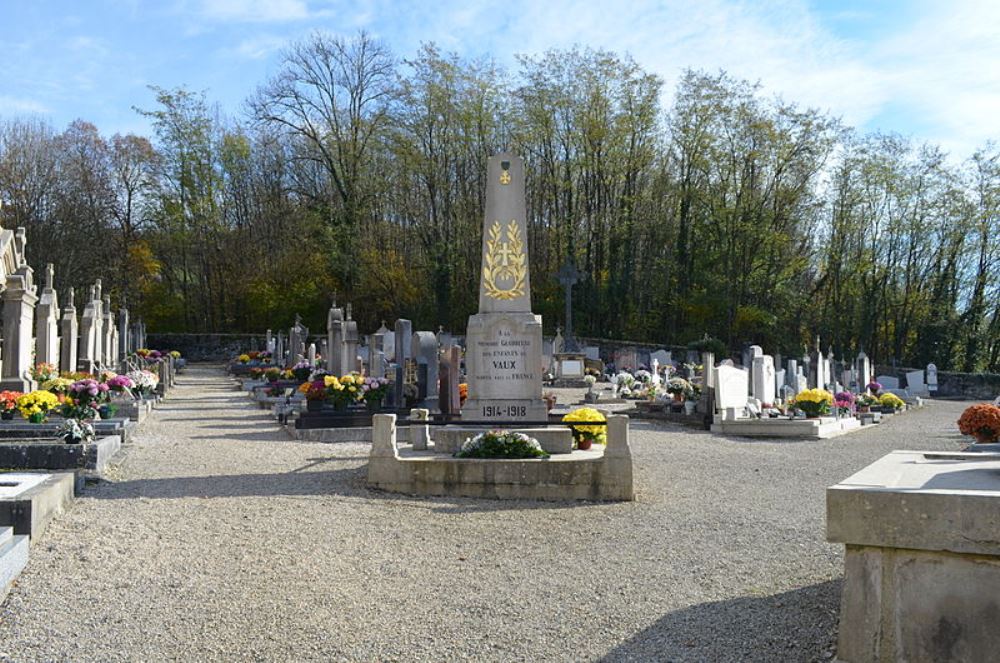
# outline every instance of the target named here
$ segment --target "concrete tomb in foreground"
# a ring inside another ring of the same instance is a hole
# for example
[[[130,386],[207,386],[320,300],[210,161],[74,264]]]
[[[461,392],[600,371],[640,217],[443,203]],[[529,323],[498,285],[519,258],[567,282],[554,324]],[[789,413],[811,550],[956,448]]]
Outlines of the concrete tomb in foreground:
[[[1000,631],[997,627],[1000,577],[1000,454],[950,453],[895,451],[827,490],[827,539],[846,546],[845,567],[837,659],[852,663],[873,663],[877,661],[996,661],[1000,650]]]

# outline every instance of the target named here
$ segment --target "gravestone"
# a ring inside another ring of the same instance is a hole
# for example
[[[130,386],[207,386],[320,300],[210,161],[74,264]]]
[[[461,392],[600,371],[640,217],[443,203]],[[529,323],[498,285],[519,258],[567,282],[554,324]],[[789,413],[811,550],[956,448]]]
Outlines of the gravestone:
[[[343,327],[344,321],[344,313],[342,309],[337,307],[335,297],[328,312],[327,327],[327,348],[326,360],[327,372],[339,376],[343,374],[344,333]]]
[[[785,374],[786,380],[786,384],[791,387],[797,395],[798,381],[798,362],[794,359],[789,359],[786,363],[786,370]]]
[[[60,348],[59,339],[59,309],[56,292],[53,287],[54,271],[53,263],[49,263],[46,268],[44,286],[41,292],[36,310],[35,351],[35,363],[43,362],[58,365]]]
[[[103,337],[101,342],[102,348],[103,365],[107,367],[111,366],[117,358],[114,347],[114,330],[115,326],[114,317],[111,308],[110,294],[105,294],[102,301],[102,329]]]
[[[118,313],[118,327],[119,335],[117,356],[120,366],[124,368],[128,356],[131,343],[131,335],[128,310],[125,306],[123,301]]]
[[[650,362],[656,361],[660,366],[671,364],[672,360],[672,353],[664,349],[660,349],[650,353]]]
[[[93,355],[93,359],[96,365],[103,365],[105,361],[104,352],[104,319],[102,285],[102,279],[95,279],[94,294],[94,323],[95,335]]]
[[[340,375],[346,374],[360,370],[358,355],[358,350],[360,338],[358,331],[357,323],[352,316],[352,303],[347,303],[345,310],[345,319],[343,323],[343,328],[344,338],[343,342],[342,363]]]
[[[542,398],[542,317],[531,312],[531,295],[527,240],[524,168],[523,159],[510,153],[501,153],[488,160],[486,203],[483,231],[479,302],[479,312],[469,317],[466,340],[466,358],[468,397],[462,409],[462,417],[471,420],[545,420],[548,412]]]
[[[583,275],[576,267],[572,260],[569,260],[561,267],[556,276],[559,282],[564,287],[565,302],[565,312],[566,332],[564,344],[560,352],[578,352],[578,346],[574,334],[572,320],[572,286],[581,280]]]
[[[715,380],[716,408],[720,411],[723,420],[731,420],[741,417],[745,411],[749,395],[749,372],[742,368],[723,364],[714,368]]]
[[[395,378],[393,384],[394,396],[393,401],[397,407],[402,407],[404,403],[405,370],[407,363],[412,357],[412,321],[405,319],[397,319],[394,324],[394,350]]]
[[[900,389],[900,382],[898,378],[894,376],[880,375],[875,378],[875,380],[882,385],[884,391]]]
[[[775,398],[775,370],[772,356],[753,354],[753,346],[751,350],[753,358],[752,371],[752,396],[765,405],[773,405]]]
[[[273,345],[274,341],[271,328],[266,330],[265,350],[269,352],[273,353],[274,349]]]
[[[429,331],[418,331],[413,334],[412,341],[411,355],[416,362],[418,374],[418,385],[425,385],[419,396],[429,404],[438,402],[438,383],[439,379],[438,368],[438,348],[437,339],[434,333]]]
[[[444,330],[443,326],[439,326],[437,334],[436,333],[439,348],[443,349],[450,348],[454,344],[452,334]]]
[[[276,348],[274,358],[274,365],[280,368],[285,367],[287,364],[285,360],[285,341],[283,332],[279,331],[277,335],[277,339],[275,345]]]
[[[551,343],[551,352],[553,355],[563,352],[565,347],[565,340],[562,334],[561,326],[557,326],[555,335]]]
[[[382,320],[380,327],[376,330],[375,334],[380,335],[382,342],[382,350],[388,358],[395,361],[396,355],[396,343],[397,339],[394,331],[387,328],[384,320]]]
[[[27,392],[32,391],[36,385],[30,374],[32,363],[35,306],[38,301],[31,267],[26,263],[22,252],[17,252],[16,256],[20,264],[15,272],[8,275],[3,293],[3,356],[0,389]],[[23,246],[25,232],[23,228],[18,228],[17,233],[19,244]]]
[[[858,380],[859,390],[863,390],[872,380],[872,370],[870,360],[862,349],[858,355],[855,362],[855,366],[858,376]]]
[[[927,396],[929,393],[924,382],[924,373],[921,369],[916,371],[911,371],[906,373],[906,378],[907,384],[906,389],[911,396]]]
[[[307,360],[311,366],[315,367],[316,363],[316,356],[317,352],[315,343],[310,343],[307,350]]]
[[[935,363],[929,363],[926,368],[927,384],[927,388],[928,392],[936,392],[938,388],[938,371]]]
[[[587,359],[596,361],[600,361],[600,348],[597,346],[587,346],[584,348],[584,352]]]
[[[782,368],[782,369],[775,370],[775,377],[774,381],[775,385],[775,394],[778,399],[782,398],[782,390],[786,385],[786,370]]]
[[[439,410],[446,416],[455,416],[459,414],[461,409],[460,386],[460,372],[461,350],[456,344],[441,353],[440,370]]]
[[[88,300],[85,305],[80,321],[79,330],[78,366],[77,370],[93,373],[97,359],[99,343],[99,304],[95,297],[96,287],[91,286]]]
[[[809,369],[810,367],[809,380],[809,387],[814,388],[825,389],[829,377],[827,374],[828,365],[825,357],[820,348],[820,340],[817,335],[815,348],[810,356]]]
[[[710,388],[715,386],[714,377],[715,379],[714,366],[714,352],[705,351],[701,353],[701,359],[704,382],[703,387]]]
[[[735,367],[735,362],[730,358],[725,358],[727,359],[723,359],[718,366]]]
[[[64,308],[61,323],[61,347],[59,367],[60,371],[73,372],[77,370],[78,345],[78,324],[74,302],[74,291],[71,287],[68,293],[67,303]]]

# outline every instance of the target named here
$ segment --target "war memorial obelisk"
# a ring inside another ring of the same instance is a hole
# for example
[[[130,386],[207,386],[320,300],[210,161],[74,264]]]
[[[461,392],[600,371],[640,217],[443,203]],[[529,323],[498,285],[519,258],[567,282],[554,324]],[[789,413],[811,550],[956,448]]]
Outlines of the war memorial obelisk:
[[[524,161],[511,153],[501,153],[488,160],[486,204],[483,234],[478,313],[469,317],[466,338],[466,364],[468,397],[462,409],[462,419],[469,421],[546,420],[547,412],[542,396],[542,317],[531,312],[530,285],[527,244]]]

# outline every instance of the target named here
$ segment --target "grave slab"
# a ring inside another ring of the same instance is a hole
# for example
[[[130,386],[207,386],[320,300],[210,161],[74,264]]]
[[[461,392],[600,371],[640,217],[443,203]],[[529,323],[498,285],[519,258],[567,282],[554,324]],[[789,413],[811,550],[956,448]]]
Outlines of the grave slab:
[[[29,536],[33,543],[41,536],[51,519],[65,509],[74,497],[75,478],[73,472],[42,473],[28,472],[0,472],[0,527],[13,527],[13,534]]]

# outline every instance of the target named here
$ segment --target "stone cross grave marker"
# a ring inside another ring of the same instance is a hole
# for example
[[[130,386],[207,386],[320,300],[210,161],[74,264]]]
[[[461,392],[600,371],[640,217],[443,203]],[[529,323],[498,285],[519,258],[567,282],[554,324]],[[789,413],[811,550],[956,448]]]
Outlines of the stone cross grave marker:
[[[557,279],[564,289],[565,303],[565,323],[564,352],[577,352],[578,346],[574,335],[572,313],[572,286],[580,281],[583,275],[576,267],[573,261],[571,260],[563,264],[557,274]]]

